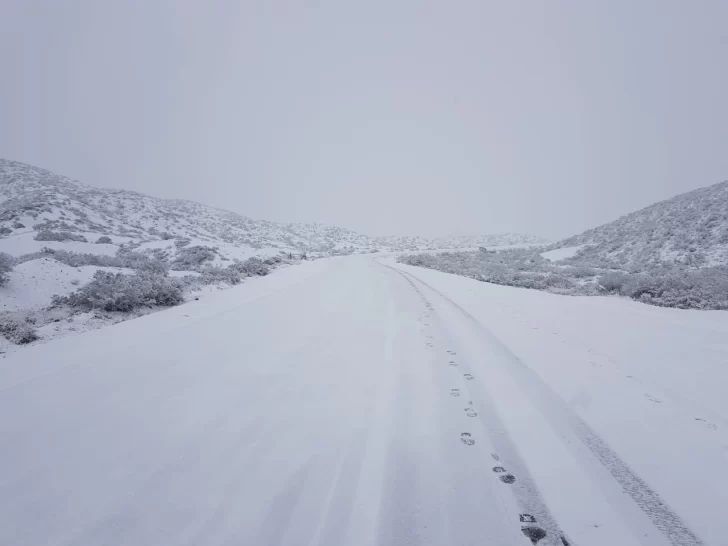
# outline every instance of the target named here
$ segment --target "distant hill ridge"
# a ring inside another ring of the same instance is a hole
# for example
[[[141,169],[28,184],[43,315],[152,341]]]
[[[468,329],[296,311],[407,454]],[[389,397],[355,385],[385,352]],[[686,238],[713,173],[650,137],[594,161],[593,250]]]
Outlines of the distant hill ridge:
[[[37,167],[0,158],[0,250],[18,255],[19,249],[38,250],[30,242],[39,232],[75,234],[92,243],[102,236],[109,236],[115,244],[128,243],[152,245],[154,241],[191,240],[193,244],[220,247],[222,255],[235,258],[262,252],[270,254],[293,251],[324,255],[363,253],[378,250],[388,251],[530,244],[546,242],[533,236],[512,234],[430,239],[418,237],[370,237],[344,228],[324,224],[282,223],[253,219],[228,211],[185,200],[156,198],[133,191],[92,187]],[[17,238],[27,240],[29,244],[3,244],[3,239]]]

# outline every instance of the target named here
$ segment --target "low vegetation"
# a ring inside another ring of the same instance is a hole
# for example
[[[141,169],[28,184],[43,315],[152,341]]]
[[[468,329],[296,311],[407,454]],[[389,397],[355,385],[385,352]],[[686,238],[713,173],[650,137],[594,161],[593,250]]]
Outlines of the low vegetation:
[[[88,242],[86,238],[82,235],[81,235],[67,231],[40,231],[35,235],[34,239],[38,241],[49,241],[64,242],[68,241],[83,242]]]
[[[581,252],[572,258],[553,263],[541,256],[538,249],[517,249],[494,252],[483,250],[476,252],[460,252],[436,254],[419,254],[400,257],[399,262],[470,277],[484,282],[546,291],[554,293],[572,295],[619,295],[652,305],[690,309],[728,310],[728,266],[723,265],[711,267],[697,268],[681,263],[638,266],[631,260],[628,267],[620,269],[618,263],[591,263],[589,252]]]
[[[9,279],[8,274],[12,271],[15,261],[13,257],[6,253],[0,252],[0,286],[6,284]]]
[[[68,296],[53,296],[52,305],[57,306],[67,306],[84,310],[91,310],[98,309],[109,312],[131,312],[141,307],[164,306],[173,306],[184,302],[182,284],[178,279],[170,278],[166,273],[141,270],[132,275],[120,273],[113,273],[100,270],[94,274],[93,280]]]
[[[30,343],[39,339],[39,337],[33,325],[24,320],[9,313],[4,313],[0,315],[0,333],[8,340],[16,344],[21,345]]]

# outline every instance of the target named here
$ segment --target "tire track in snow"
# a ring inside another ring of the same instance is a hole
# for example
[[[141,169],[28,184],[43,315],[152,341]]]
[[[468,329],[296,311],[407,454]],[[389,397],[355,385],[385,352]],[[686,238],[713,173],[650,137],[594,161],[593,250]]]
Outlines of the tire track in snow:
[[[471,400],[465,410],[466,417],[479,417],[485,426],[484,429],[490,431],[490,440],[501,455],[492,454],[494,459],[507,461],[513,472],[498,477],[495,486],[510,488],[520,512],[528,514],[539,526],[537,531],[526,529],[535,525],[521,526],[521,531],[532,543],[541,546],[576,546],[574,542],[568,539],[555,520],[548,509],[510,439],[491,402],[487,396],[478,396],[480,413],[475,408]],[[414,289],[429,310],[433,310],[433,306],[408,274],[385,264],[380,264],[402,276]],[[475,442],[470,433],[462,433],[461,442],[467,446],[473,446]],[[454,397],[461,397],[463,388],[452,388],[449,393]],[[458,352],[448,348],[446,352],[449,358],[455,358]],[[494,473],[488,471],[488,466],[484,465],[482,470],[484,475]],[[516,522],[521,520],[513,518]],[[454,370],[460,369],[453,366]]]
[[[409,273],[390,266],[385,266],[413,279],[429,289],[455,308],[478,329],[513,362],[517,362],[521,366],[511,366],[510,372],[549,421],[556,426],[561,422],[565,423],[573,433],[617,482],[671,546],[703,546],[704,544],[670,508],[655,491],[630,468],[587,423],[580,418],[576,413],[566,406],[562,399],[536,374],[521,362],[504,344],[462,307],[424,281]]]

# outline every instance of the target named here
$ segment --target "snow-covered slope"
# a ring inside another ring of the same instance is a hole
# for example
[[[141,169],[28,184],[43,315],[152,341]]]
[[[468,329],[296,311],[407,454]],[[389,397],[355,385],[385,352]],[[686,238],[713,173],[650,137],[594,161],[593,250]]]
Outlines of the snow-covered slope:
[[[130,191],[95,188],[29,165],[0,159],[0,234],[6,237],[0,240],[0,250],[15,255],[36,251],[45,246],[68,248],[67,242],[33,241],[38,232],[70,233],[85,238],[87,242],[73,241],[74,250],[101,253],[102,248],[92,244],[101,236],[109,236],[114,244],[129,243],[155,243],[158,248],[167,248],[174,253],[174,239],[190,239],[192,243],[219,247],[222,257],[242,259],[262,252],[274,253],[281,251],[332,253],[348,253],[372,249],[370,238],[346,229],[318,224],[286,224],[250,219],[237,214],[189,201],[161,199]]]
[[[160,295],[167,289],[184,292],[184,298],[198,297],[201,292],[232,286],[248,276],[260,276],[283,262],[298,263],[298,259],[372,252],[533,244],[535,238],[510,234],[493,236],[428,239],[413,237],[369,237],[344,228],[322,224],[282,223],[250,219],[235,213],[184,200],[162,199],[130,191],[96,188],[27,164],[0,159],[0,337],[28,343],[34,338],[17,332],[36,332],[45,340],[88,328],[92,317],[94,327],[135,316],[154,308],[152,294]],[[126,311],[110,314],[68,308],[70,300],[62,299],[89,286],[95,274],[102,276],[120,272],[129,276],[115,281],[107,276],[94,285],[95,305],[103,304],[108,312],[119,307],[115,302],[129,297],[137,302],[133,316]],[[160,289],[144,291],[151,284],[135,274],[150,270],[166,272],[154,278]],[[266,263],[255,263],[259,257]]]
[[[651,266],[663,264],[672,265],[677,263],[697,267],[728,264],[728,181],[675,196],[622,217],[615,221],[556,243],[553,248],[571,247],[585,245],[579,254],[587,261],[613,264],[617,267],[641,269]]]
[[[175,252],[174,240],[191,240],[192,245],[218,246],[221,258],[243,259],[255,254],[274,254],[280,251],[327,255],[361,253],[377,250],[391,251],[448,248],[469,248],[534,244],[543,244],[544,240],[527,235],[512,234],[440,238],[430,239],[419,237],[370,237],[344,228],[322,224],[282,223],[251,219],[235,213],[184,200],[161,199],[130,191],[96,188],[27,164],[0,159],[0,251],[16,256],[48,247],[95,253],[115,253],[117,244],[133,242],[142,244],[142,248],[160,248]],[[87,241],[33,241],[39,231],[78,235]],[[112,238],[112,245],[93,245],[101,235]]]

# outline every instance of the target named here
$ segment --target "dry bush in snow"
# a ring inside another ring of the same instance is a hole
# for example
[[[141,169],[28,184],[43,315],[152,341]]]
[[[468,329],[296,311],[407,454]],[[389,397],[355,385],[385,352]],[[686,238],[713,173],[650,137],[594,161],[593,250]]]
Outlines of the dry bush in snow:
[[[139,271],[133,275],[97,271],[94,275],[93,280],[68,296],[54,296],[52,303],[56,306],[66,305],[86,310],[99,309],[110,312],[129,312],[143,306],[173,306],[184,302],[182,284],[178,279],[171,278],[162,273],[146,271]]]
[[[0,286],[4,285],[9,279],[8,273],[12,271],[15,261],[13,257],[6,253],[0,252]]]

